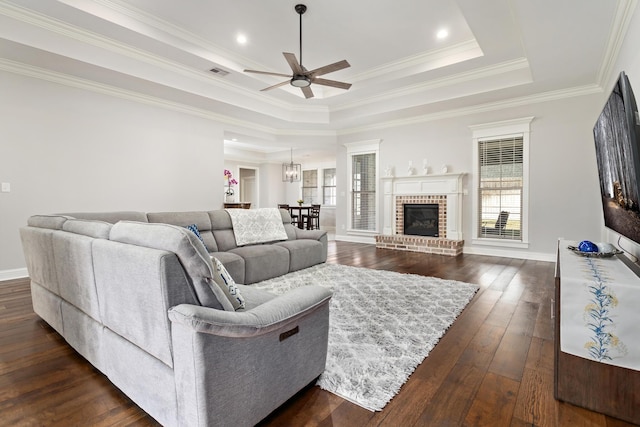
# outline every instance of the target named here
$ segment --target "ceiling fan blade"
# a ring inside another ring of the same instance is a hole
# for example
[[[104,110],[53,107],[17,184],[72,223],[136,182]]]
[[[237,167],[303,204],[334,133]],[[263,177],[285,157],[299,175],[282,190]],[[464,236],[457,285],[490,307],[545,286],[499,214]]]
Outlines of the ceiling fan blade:
[[[292,77],[291,75],[287,74],[270,72],[266,71],[252,70],[245,69],[244,72],[251,73],[261,74],[274,76],[283,77]]]
[[[343,60],[332,64],[324,66],[308,72],[309,75],[314,76],[318,76],[350,67],[350,65],[347,60]]]
[[[301,89],[303,93],[307,99],[314,97],[314,95],[310,87],[308,86],[306,87],[302,87]]]
[[[353,84],[338,81],[319,78],[312,78],[312,83],[321,85],[334,87],[343,89],[348,90],[352,85]]]
[[[285,58],[292,70],[294,74],[298,74],[299,75],[304,74],[304,71],[298,62],[295,55],[296,54],[283,52],[283,54]]]
[[[290,83],[290,81],[288,80],[283,82],[282,82],[268,87],[263,89],[260,90],[262,91],[266,91],[279,87],[283,86]]]

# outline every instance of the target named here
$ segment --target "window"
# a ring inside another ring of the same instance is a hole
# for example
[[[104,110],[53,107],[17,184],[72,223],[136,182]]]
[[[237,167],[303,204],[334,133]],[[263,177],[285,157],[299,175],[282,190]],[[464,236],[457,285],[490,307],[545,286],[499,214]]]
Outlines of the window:
[[[506,139],[479,141],[479,184],[478,193],[480,210],[478,214],[478,237],[484,237],[517,240],[521,240],[522,234],[523,157],[523,139],[521,135]]]
[[[347,200],[347,222],[342,227],[346,225],[349,234],[367,236],[376,234],[378,230],[377,217],[378,205],[377,182],[378,178],[379,150],[381,139],[371,140],[344,144],[347,150],[347,172],[349,191],[349,196]]]
[[[318,195],[318,170],[303,170],[302,191],[302,197],[305,202],[309,204],[316,203],[318,199],[317,195]]]
[[[323,169],[323,181],[322,185],[323,199],[323,204],[329,206],[336,206],[336,171],[335,167],[330,169]]]
[[[351,173],[351,182],[352,186],[351,199],[351,228],[357,230],[376,231],[376,226],[375,222],[376,216],[376,153],[369,153],[365,154],[352,155]]]
[[[530,124],[532,117],[502,122],[473,126],[474,156],[474,193],[473,207],[476,216],[473,227],[473,243],[515,247],[528,247],[528,174],[529,166],[528,153]]]

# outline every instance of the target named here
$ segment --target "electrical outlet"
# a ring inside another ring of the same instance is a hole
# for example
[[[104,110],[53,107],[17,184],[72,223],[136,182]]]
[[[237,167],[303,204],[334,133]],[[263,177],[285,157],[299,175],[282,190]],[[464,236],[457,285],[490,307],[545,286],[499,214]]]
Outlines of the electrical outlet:
[[[11,187],[10,183],[6,182],[2,182],[4,183],[1,183],[1,192],[3,192],[7,193],[11,191]]]

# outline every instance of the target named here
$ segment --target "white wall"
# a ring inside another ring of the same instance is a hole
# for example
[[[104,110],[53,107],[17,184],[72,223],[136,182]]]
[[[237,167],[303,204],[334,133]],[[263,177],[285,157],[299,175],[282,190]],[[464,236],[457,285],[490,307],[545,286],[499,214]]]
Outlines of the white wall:
[[[600,203],[594,143],[592,133],[593,124],[602,106],[599,95],[590,95],[548,102],[532,104],[400,127],[365,132],[340,138],[342,143],[381,139],[380,152],[380,172],[387,166],[394,166],[396,176],[405,176],[410,159],[419,174],[424,157],[432,167],[432,172],[439,173],[442,164],[447,164],[449,172],[467,172],[464,184],[469,194],[463,198],[463,235],[465,239],[465,252],[552,260],[558,237],[578,239],[598,239],[603,221]],[[530,245],[528,250],[509,249],[503,250],[472,244],[470,239],[474,217],[472,210],[472,153],[472,133],[469,126],[525,117],[536,116],[531,125],[530,150],[530,203],[529,219]],[[343,227],[347,226],[346,198],[348,194],[346,171],[346,149],[341,147],[338,158],[339,182],[343,184],[338,190],[340,207],[337,212],[337,238],[349,240]]]
[[[148,211],[179,210],[201,210],[217,208],[221,205],[220,177],[223,166],[223,129],[211,121],[156,107],[8,73],[0,74],[0,182],[10,182],[11,193],[0,193],[0,279],[15,276],[25,268],[18,231],[30,215],[60,212],[133,210]]]

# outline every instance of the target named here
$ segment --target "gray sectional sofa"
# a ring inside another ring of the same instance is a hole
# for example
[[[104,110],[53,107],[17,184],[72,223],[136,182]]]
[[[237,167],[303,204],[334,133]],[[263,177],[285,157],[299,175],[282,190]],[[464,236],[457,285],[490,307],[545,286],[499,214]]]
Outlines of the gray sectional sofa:
[[[221,260],[238,283],[252,283],[326,261],[326,236],[323,232],[300,230],[291,225],[288,213],[280,211],[288,240],[239,247],[235,244],[232,225],[225,210],[204,212],[158,213],[122,212],[32,216],[20,232],[30,278],[34,310],[76,350],[152,417],[167,426],[248,426],[257,423],[323,372],[326,360],[330,291],[318,286],[306,286],[279,296],[242,284],[236,285],[245,300],[245,308],[235,309],[213,280],[215,270],[211,255]],[[197,224],[204,243],[183,226]]]

